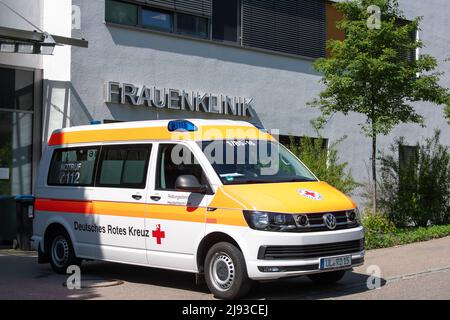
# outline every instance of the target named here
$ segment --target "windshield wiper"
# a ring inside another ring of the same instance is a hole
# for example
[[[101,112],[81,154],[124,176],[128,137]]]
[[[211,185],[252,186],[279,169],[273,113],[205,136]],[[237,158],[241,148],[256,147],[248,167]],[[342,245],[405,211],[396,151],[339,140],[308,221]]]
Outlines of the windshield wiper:
[[[289,179],[284,179],[280,180],[280,179],[275,180],[261,179],[246,179],[241,180],[227,181],[227,184],[248,184],[269,183],[276,183],[297,182],[315,182],[318,180],[315,180],[307,178],[293,178]]]
[[[289,179],[277,181],[280,182],[315,182],[318,180],[306,178],[291,178]]]

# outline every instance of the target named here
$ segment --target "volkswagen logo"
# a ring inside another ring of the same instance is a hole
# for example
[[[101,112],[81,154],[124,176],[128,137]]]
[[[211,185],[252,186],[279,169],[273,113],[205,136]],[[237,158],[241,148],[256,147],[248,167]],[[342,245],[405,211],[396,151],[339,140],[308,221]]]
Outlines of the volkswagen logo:
[[[323,215],[323,219],[324,223],[328,229],[332,230],[335,229],[336,225],[336,219],[334,215],[330,213],[328,213]]]

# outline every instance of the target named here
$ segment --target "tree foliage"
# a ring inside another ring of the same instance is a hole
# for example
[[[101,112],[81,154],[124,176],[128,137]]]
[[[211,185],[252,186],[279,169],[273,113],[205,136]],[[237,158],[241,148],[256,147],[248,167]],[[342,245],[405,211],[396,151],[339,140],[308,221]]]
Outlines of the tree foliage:
[[[430,224],[450,224],[450,155],[449,148],[440,144],[440,132],[436,131],[434,136],[425,140],[422,144],[416,144],[417,155],[405,162],[401,147],[406,144],[404,137],[397,139],[390,149],[391,153],[382,155],[381,159],[380,207],[397,226],[402,227],[413,225],[418,226],[426,226]]]
[[[365,115],[365,122],[360,124],[364,134],[372,139],[372,178],[374,186],[374,199],[376,199],[376,139],[379,134],[386,135],[399,123],[413,123],[424,124],[424,120],[412,104],[417,101],[428,101],[437,104],[445,104],[450,101],[448,89],[439,85],[440,73],[435,71],[437,64],[436,59],[424,53],[416,59],[406,59],[408,53],[423,47],[423,43],[410,36],[419,30],[420,16],[409,22],[405,20],[396,0],[351,0],[334,4],[345,16],[336,26],[345,32],[345,40],[329,40],[327,46],[333,54],[328,58],[319,58],[314,65],[315,69],[323,74],[321,81],[326,88],[309,104],[320,109],[322,116],[316,120],[319,127],[323,127],[329,117],[338,112],[346,115],[352,112]],[[381,10],[381,25],[379,29],[368,28],[368,20],[371,14],[367,9],[370,5],[377,5]]]

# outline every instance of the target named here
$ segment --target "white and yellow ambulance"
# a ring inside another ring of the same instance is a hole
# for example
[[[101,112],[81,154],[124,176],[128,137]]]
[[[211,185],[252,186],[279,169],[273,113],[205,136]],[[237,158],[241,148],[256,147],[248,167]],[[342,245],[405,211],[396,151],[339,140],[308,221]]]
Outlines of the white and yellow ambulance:
[[[50,262],[55,272],[64,273],[69,265],[80,264],[82,260],[99,260],[184,271],[204,275],[208,287],[217,298],[231,299],[241,297],[247,293],[253,280],[266,280],[305,275],[315,282],[328,283],[340,280],[346,271],[364,262],[364,232],[355,203],[347,196],[324,182],[319,181],[293,154],[281,145],[267,132],[247,122],[226,120],[166,120],[132,122],[83,126],[57,130],[51,136],[40,163],[36,192],[33,245],[39,251],[39,262]]]

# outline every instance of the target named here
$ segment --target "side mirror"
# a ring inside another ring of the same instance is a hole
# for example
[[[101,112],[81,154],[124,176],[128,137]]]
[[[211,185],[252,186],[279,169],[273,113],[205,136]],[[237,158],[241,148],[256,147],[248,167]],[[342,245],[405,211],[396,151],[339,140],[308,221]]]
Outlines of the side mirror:
[[[177,178],[177,179],[175,183],[175,187],[176,191],[188,192],[195,193],[206,193],[207,189],[207,186],[200,184],[200,183],[196,177],[192,175],[182,175]]]

